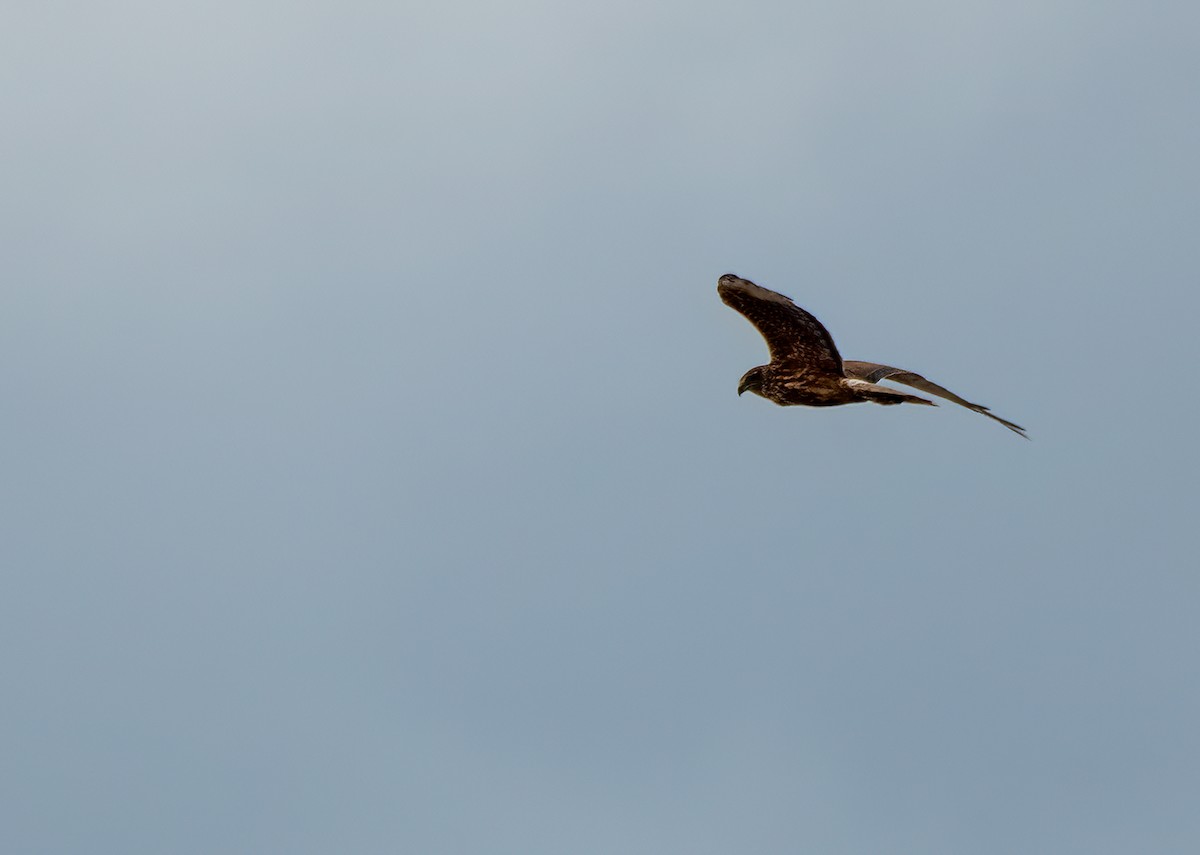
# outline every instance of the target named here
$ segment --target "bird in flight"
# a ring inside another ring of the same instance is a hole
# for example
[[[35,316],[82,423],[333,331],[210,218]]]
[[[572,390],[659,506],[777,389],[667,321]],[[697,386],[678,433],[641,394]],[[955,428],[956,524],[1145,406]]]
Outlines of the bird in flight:
[[[883,405],[906,403],[935,406],[933,401],[878,384],[880,380],[888,379],[950,401],[993,419],[1028,440],[1024,428],[990,412],[987,407],[970,402],[917,374],[882,364],[858,361],[842,360],[830,334],[818,320],[787,297],[732,274],[720,276],[717,289],[723,302],[746,317],[765,337],[772,361],[747,371],[739,381],[738,394],[750,391],[782,406],[797,405],[824,407],[868,401]]]

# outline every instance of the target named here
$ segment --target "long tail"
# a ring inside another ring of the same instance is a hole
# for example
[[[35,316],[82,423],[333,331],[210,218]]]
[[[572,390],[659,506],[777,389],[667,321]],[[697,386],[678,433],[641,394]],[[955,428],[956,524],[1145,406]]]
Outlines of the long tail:
[[[850,382],[865,382],[869,385],[885,379],[911,386],[927,393],[946,399],[994,420],[1024,438],[1029,439],[1024,428],[993,413],[985,406],[970,402],[918,374],[890,366],[874,363],[846,360],[844,364],[844,370]]]
[[[905,393],[889,387],[878,385],[861,380],[848,378],[844,382],[857,394],[866,400],[882,405],[892,405],[906,403],[936,406],[934,402],[927,399]]]

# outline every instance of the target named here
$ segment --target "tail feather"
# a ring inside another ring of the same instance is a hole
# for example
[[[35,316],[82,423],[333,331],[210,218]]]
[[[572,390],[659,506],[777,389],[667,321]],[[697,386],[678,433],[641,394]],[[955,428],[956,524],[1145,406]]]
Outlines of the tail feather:
[[[848,378],[843,382],[864,399],[880,405],[893,405],[905,403],[937,406],[933,401],[920,397],[902,392],[890,387],[883,386],[852,378]]]
[[[1029,439],[1023,427],[994,414],[985,406],[970,402],[918,374],[894,367],[876,363],[848,360],[843,363],[847,378],[852,378],[849,382],[859,382],[874,383],[883,379],[889,379],[951,401],[978,413],[993,419],[1024,438]]]

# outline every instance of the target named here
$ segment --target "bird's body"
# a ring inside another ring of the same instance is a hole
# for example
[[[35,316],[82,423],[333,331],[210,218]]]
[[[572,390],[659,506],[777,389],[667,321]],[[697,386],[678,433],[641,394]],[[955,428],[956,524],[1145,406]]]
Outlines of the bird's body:
[[[956,403],[995,420],[1024,437],[1024,429],[989,412],[987,407],[969,402],[917,374],[877,363],[842,360],[830,334],[816,318],[783,295],[727,273],[718,280],[718,292],[724,302],[747,318],[765,338],[771,354],[771,363],[753,368],[742,377],[737,392],[751,391],[777,404],[827,407],[868,401],[884,405],[905,403],[933,405],[932,401],[878,384],[879,380],[890,379]]]

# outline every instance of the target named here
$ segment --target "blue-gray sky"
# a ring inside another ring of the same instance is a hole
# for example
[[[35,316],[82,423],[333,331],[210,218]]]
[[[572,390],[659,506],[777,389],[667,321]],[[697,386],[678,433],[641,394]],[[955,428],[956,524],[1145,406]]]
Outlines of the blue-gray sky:
[[[0,661],[4,677],[0,849],[25,853],[798,853],[1194,853],[1200,845],[1200,587],[1194,549],[1200,408],[1192,391],[1200,278],[1200,14],[1193,3],[993,2],[839,3],[250,3],[14,3],[0,14],[5,113],[0,399],[3,416]],[[844,355],[912,368],[1028,427],[1032,443],[958,407],[783,409],[735,391],[740,374],[766,357],[757,333],[716,298],[715,279],[729,270],[790,295],[828,324]]]

